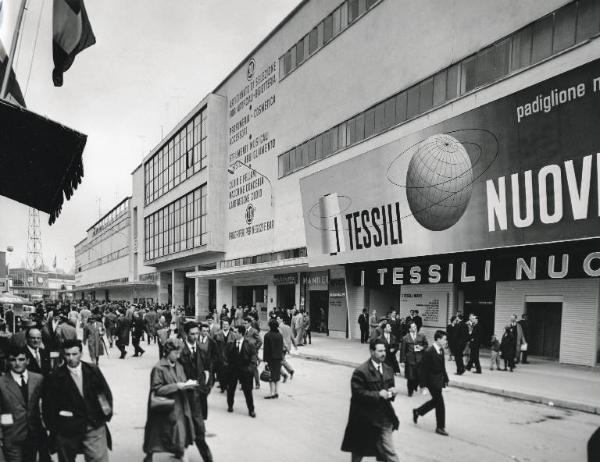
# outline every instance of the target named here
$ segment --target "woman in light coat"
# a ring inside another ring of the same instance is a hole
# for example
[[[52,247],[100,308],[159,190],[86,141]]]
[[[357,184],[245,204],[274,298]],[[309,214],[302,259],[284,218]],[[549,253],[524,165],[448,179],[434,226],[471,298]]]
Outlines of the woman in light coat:
[[[87,323],[83,326],[83,344],[88,346],[89,355],[91,360],[95,365],[99,365],[99,357],[104,355],[104,342],[103,338],[104,334],[104,327],[102,323],[95,314],[87,319]]]

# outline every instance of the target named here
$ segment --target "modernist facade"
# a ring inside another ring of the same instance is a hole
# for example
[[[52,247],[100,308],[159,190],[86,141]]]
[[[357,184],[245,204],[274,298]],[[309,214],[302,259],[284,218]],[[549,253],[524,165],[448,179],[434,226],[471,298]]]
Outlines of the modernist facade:
[[[32,302],[47,300],[56,300],[69,298],[68,294],[74,288],[75,282],[75,278],[73,274],[38,270],[34,271],[26,268],[9,268],[9,282],[12,293]]]
[[[133,173],[134,197],[140,217],[136,226],[143,264],[157,269],[159,302],[192,306],[203,316],[210,306],[256,303],[263,316],[274,306],[307,308],[316,327],[324,309],[329,335],[355,339],[359,334],[357,316],[365,306],[385,314],[392,306],[404,316],[411,309],[420,309],[428,336],[457,312],[477,313],[487,335],[500,335],[511,314],[529,313],[531,327],[530,352],[573,364],[596,365],[600,343],[599,165],[600,79],[600,3],[590,0],[508,1],[454,2],[450,13],[436,1],[327,0],[302,2],[159,144]]]
[[[143,266],[138,251],[138,236],[137,231],[138,210],[135,206],[131,197],[126,197],[89,228],[86,237],[75,246],[75,286],[72,291],[76,299],[97,300],[127,300],[131,302],[156,302],[158,293],[157,278],[154,268]]]

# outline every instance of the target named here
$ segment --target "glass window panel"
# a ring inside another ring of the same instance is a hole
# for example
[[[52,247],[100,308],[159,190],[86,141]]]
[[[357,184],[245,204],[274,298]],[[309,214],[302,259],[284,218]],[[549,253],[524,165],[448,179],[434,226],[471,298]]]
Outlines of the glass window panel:
[[[355,123],[355,119],[350,119],[350,120],[346,122],[347,141],[347,145],[351,145],[355,143],[356,141]]]
[[[303,40],[304,58],[305,61],[309,56],[309,47],[310,33],[308,34],[306,34]]]
[[[407,95],[407,118],[409,119],[415,116],[419,113],[419,85],[415,85],[408,90]]]
[[[340,7],[340,21],[341,29],[343,29],[347,27],[348,23],[348,2],[344,2]]]
[[[600,30],[600,3],[596,0],[579,0],[577,24],[577,31],[576,38],[577,42],[583,41],[596,35]]]
[[[310,32],[309,39],[309,53],[311,54],[315,52],[317,48],[317,41],[318,37],[317,28],[315,28]]]
[[[323,43],[327,43],[328,42],[332,39],[333,35],[333,15],[330,15],[324,20],[323,25]]]
[[[358,4],[359,4],[358,10],[358,14],[359,16],[365,13],[366,9],[366,0],[359,0]]]
[[[291,68],[291,51],[289,51],[284,55],[284,59],[285,75],[286,75],[290,72]]]
[[[346,147],[347,145],[347,125],[345,121],[338,126],[338,149],[342,149]]]
[[[364,128],[364,113],[361,113],[355,117],[355,141],[358,142],[363,140],[365,131]]]
[[[367,0],[366,5],[367,9],[369,9],[373,6],[379,1],[377,0]]]
[[[463,60],[461,68],[461,94],[465,93],[473,89],[477,85],[476,78],[476,56],[472,56]]]
[[[531,54],[533,26],[529,26],[514,34],[512,37],[511,70],[518,70],[531,64]]]
[[[323,42],[324,36],[324,25],[322,20],[318,25],[317,28],[317,48],[321,48],[323,46],[324,40]]]
[[[396,122],[395,115],[396,107],[395,109],[396,98],[392,97],[384,102],[384,128],[386,129],[392,127]]]
[[[433,107],[438,106],[442,104],[446,99],[446,90],[447,76],[447,72],[448,71],[444,70],[434,75],[433,80]]]
[[[323,150],[323,135],[320,135],[315,138],[315,142],[316,158],[318,160],[322,159],[324,157]]]
[[[372,108],[368,110],[367,110],[365,114],[365,138],[367,138],[371,136],[375,133],[375,110],[376,109]]]
[[[334,12],[332,16],[333,22],[333,34],[334,36],[338,34],[341,29],[341,23],[340,25],[341,15],[341,8],[337,8]]]
[[[357,18],[359,13],[359,9],[358,0],[350,0],[346,3],[348,3],[348,23],[352,22]]]
[[[296,163],[295,148],[292,149],[288,151],[289,159],[289,171],[292,172],[296,170]]]
[[[331,149],[332,153],[334,153],[339,149],[338,144],[338,127],[336,126],[330,130],[331,145]]]
[[[331,135],[330,131],[328,131],[323,134],[323,157],[327,157],[332,154],[332,150]]]
[[[284,55],[279,58],[279,79],[282,80],[285,76],[284,57],[286,55]]]
[[[302,38],[296,45],[296,66],[300,65],[303,62],[304,58],[304,41]]]
[[[385,107],[384,103],[381,103],[376,106],[375,111],[375,132],[377,133],[381,133],[384,129],[385,111]]]
[[[556,53],[565,49],[575,44],[575,28],[576,22],[577,4],[574,2],[559,9],[555,14],[554,36],[553,43],[553,53]]]
[[[289,170],[289,153],[286,152],[278,157],[278,174],[279,178],[280,178],[286,175]]]
[[[506,40],[478,53],[476,64],[476,75],[477,87],[494,81],[504,76],[508,73],[509,46],[510,40]]]
[[[533,24],[532,58],[532,63],[537,62],[551,55],[552,49],[553,15],[549,15]]]
[[[402,92],[396,96],[396,122],[399,123],[405,121],[407,116],[407,92]]]
[[[296,46],[294,45],[290,50],[290,65],[291,69],[295,68],[296,64]]]

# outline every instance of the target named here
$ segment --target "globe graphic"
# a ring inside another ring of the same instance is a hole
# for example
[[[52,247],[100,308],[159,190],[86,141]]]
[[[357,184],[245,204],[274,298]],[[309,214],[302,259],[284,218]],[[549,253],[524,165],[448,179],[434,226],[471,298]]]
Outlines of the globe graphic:
[[[462,216],[470,200],[473,184],[473,172],[470,157],[462,144],[452,136],[444,134],[437,134],[428,138],[421,143],[410,161],[407,173],[406,186],[408,203],[414,217],[425,228],[434,231],[442,231],[454,225]]]

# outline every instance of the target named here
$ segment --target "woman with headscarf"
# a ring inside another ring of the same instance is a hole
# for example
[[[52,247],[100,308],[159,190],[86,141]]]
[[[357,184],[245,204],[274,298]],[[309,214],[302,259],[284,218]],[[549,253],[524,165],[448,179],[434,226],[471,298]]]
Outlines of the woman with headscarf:
[[[146,455],[145,462],[151,462],[153,453],[170,453],[180,460],[183,456],[186,448],[194,442],[195,434],[187,390],[198,386],[197,381],[187,381],[182,365],[178,361],[182,347],[181,340],[174,338],[166,340],[164,347],[164,357],[152,368],[143,449]],[[161,399],[168,402],[162,404],[162,409],[154,404]]]
[[[270,394],[264,397],[267,399],[274,399],[278,398],[278,383],[280,379],[280,374],[283,357],[283,338],[279,330],[279,326],[276,319],[271,319],[268,325],[270,330],[265,334],[263,342],[263,360],[268,366],[270,370],[270,379],[269,383],[270,389]]]

